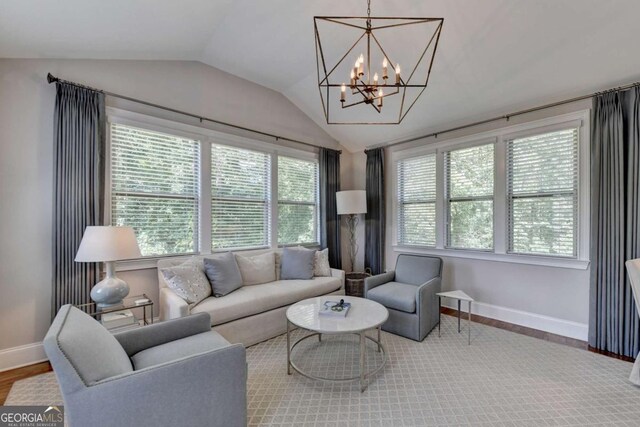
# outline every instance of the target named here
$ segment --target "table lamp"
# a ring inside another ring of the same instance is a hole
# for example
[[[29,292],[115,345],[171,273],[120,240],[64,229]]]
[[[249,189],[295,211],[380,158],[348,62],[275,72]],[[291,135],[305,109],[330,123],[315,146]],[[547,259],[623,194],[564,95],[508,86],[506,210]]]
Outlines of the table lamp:
[[[347,222],[350,238],[350,246],[349,251],[351,266],[351,270],[354,271],[355,263],[355,258],[358,251],[358,247],[356,239],[356,228],[359,221],[358,214],[367,213],[366,196],[366,191],[362,190],[337,191],[336,193],[337,215],[347,215]]]
[[[120,305],[129,292],[129,287],[126,282],[116,277],[115,272],[115,261],[127,259],[140,258],[141,255],[133,228],[129,227],[109,226],[88,226],[85,231],[75,259],[76,262],[105,262],[106,268],[106,277],[92,288],[90,295],[99,308],[103,308]]]

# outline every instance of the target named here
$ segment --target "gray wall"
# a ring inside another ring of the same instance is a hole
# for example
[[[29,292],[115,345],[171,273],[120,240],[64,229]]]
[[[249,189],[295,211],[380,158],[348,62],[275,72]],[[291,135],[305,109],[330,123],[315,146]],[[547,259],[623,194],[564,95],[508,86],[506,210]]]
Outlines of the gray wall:
[[[444,257],[443,290],[462,289],[479,302],[505,308],[502,313],[506,312],[512,321],[517,322],[522,313],[512,313],[512,309],[534,315],[529,317],[543,329],[546,322],[545,316],[577,323],[583,325],[588,323],[589,293],[589,270],[581,270],[448,257]],[[590,108],[591,104],[590,99],[575,103],[513,118],[507,123],[503,121],[439,136],[438,142],[512,125]],[[386,159],[386,184],[387,230],[385,254],[386,269],[393,269],[398,253],[392,248],[392,201],[394,196],[390,178],[391,152],[395,149],[388,149]],[[365,189],[365,173],[366,157],[364,153],[354,153],[352,166],[354,189]],[[395,150],[415,147],[435,142],[433,138],[399,146]],[[360,252],[358,263],[363,263],[363,251]],[[362,237],[363,226],[359,232]]]
[[[0,64],[0,359],[8,353],[1,350],[40,342],[47,330],[50,322],[52,165],[54,86],[46,83],[47,72],[64,79],[80,82],[91,86],[232,123],[340,149],[337,143],[281,94],[197,62],[164,61],[33,60],[1,60]],[[120,276],[131,284],[132,294],[145,292],[156,301],[158,293],[156,270],[123,271]],[[198,121],[108,98],[108,105],[193,124]],[[211,128],[234,133],[238,132],[219,126],[206,125]],[[346,168],[350,165],[350,156],[346,153]],[[15,353],[13,360],[20,361],[20,354]],[[349,182],[349,174],[342,173]]]

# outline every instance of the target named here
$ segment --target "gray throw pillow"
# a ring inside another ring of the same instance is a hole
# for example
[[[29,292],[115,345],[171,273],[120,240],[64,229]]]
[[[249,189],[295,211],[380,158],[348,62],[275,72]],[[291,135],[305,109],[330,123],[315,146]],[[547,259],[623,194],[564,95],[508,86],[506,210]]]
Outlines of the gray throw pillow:
[[[243,284],[243,280],[237,263],[234,254],[227,252],[227,253],[204,259],[204,267],[205,273],[211,285],[212,290],[215,297],[222,297],[240,288]]]
[[[293,248],[284,248],[281,258],[280,280],[301,279],[312,279],[314,274],[314,269],[315,251],[300,247]]]

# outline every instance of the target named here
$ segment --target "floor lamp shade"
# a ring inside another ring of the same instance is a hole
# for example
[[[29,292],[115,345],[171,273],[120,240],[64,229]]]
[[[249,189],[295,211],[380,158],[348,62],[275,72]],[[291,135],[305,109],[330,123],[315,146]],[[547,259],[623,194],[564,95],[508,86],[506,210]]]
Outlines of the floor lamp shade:
[[[136,258],[140,258],[141,254],[134,231],[131,227],[103,226],[90,226],[86,228],[75,259],[76,262],[105,262],[106,268],[106,278],[95,285],[91,291],[91,297],[99,307],[108,307],[121,304],[123,298],[129,294],[129,287],[127,283],[115,276],[115,261]]]
[[[342,191],[336,192],[337,213],[340,215],[347,214],[360,214],[367,213],[366,196],[366,191],[362,190],[350,190],[348,191]]]

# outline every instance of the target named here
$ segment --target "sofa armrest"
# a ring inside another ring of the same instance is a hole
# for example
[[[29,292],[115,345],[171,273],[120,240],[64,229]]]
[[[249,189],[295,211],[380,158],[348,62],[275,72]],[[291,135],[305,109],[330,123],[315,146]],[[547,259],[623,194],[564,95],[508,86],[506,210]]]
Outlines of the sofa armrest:
[[[163,286],[160,290],[159,300],[160,300],[159,308],[161,321],[183,317],[187,316],[190,312],[188,303],[169,288]]]
[[[331,268],[331,276],[339,278],[341,282],[341,288],[339,289],[345,289],[345,271],[343,270],[335,269]]]
[[[395,276],[395,270],[390,271],[373,276],[365,278],[364,281],[364,294],[365,299],[368,291],[376,287],[394,280]]]
[[[193,355],[103,380],[65,399],[70,425],[94,425],[115,426],[130,425],[132,420],[141,421],[144,426],[171,425],[184,425],[186,419],[190,425],[225,426],[247,426],[246,412],[247,404],[246,393],[247,369],[245,348],[238,344]],[[154,411],[144,411],[152,406]]]
[[[163,344],[211,330],[211,322],[209,313],[199,313],[188,316],[162,322],[135,329],[114,334],[115,337],[130,357],[139,352],[145,349]]]

